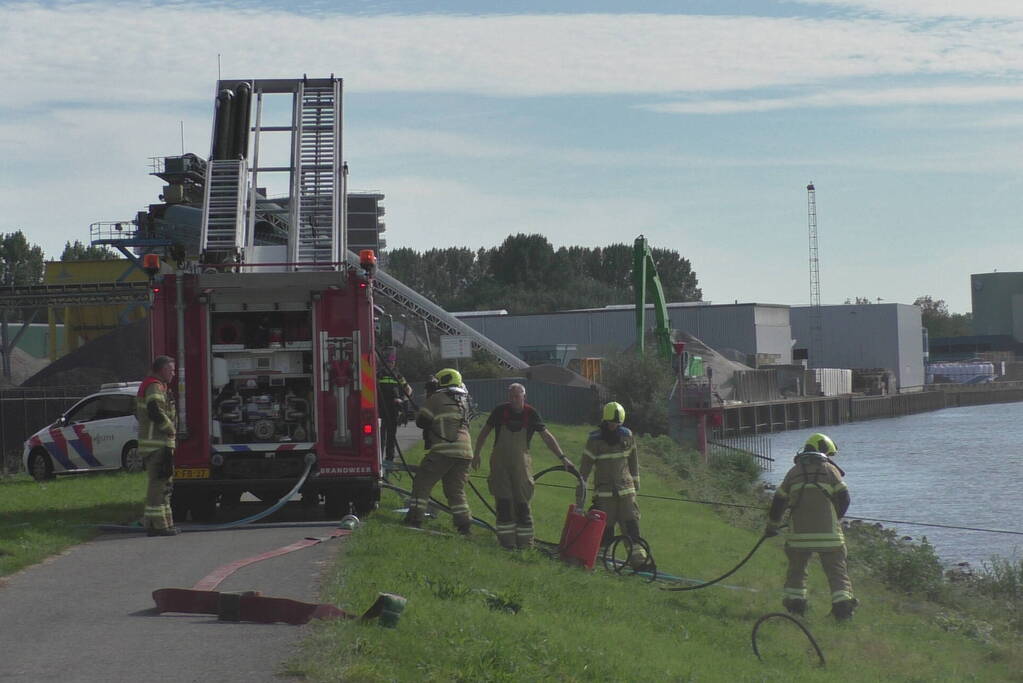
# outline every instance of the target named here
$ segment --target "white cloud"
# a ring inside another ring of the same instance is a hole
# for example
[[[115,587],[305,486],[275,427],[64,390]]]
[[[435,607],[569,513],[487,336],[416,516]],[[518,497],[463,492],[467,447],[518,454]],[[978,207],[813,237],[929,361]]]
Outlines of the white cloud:
[[[647,110],[668,113],[693,114],[720,114],[775,111],[789,109],[854,107],[868,107],[940,105],[953,105],[1023,101],[1023,84],[1015,85],[960,85],[925,87],[901,87],[881,89],[854,89],[832,90],[803,95],[785,97],[759,98],[710,99],[638,105]]]
[[[300,15],[279,10],[254,10],[184,3],[169,5],[89,3],[25,3],[6,5],[0,33],[0,72],[5,73],[7,102],[22,107],[57,101],[137,103],[160,101],[191,101],[208,98],[216,72],[217,54],[222,52],[225,77],[339,73],[347,78],[347,87],[360,91],[457,92],[505,96],[630,93],[651,94],[733,90],[820,82],[827,79],[922,73],[1023,72],[1023,23],[1007,23],[987,27],[856,19],[769,18],[750,16],[628,15],[358,16],[334,14]]]
[[[995,19],[1012,18],[1023,18],[1023,5],[1016,0],[947,0],[943,1],[931,0],[792,0],[800,4],[828,6],[869,12],[881,15],[944,18]]]

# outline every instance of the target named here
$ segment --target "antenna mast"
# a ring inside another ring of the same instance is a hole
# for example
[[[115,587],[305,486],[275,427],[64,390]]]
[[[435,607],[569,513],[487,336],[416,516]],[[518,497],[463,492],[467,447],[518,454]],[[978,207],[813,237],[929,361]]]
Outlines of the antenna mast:
[[[823,326],[820,293],[820,285],[818,239],[817,216],[815,194],[815,187],[812,181],[806,186],[808,197],[809,258],[810,278],[810,337],[808,367],[823,367]]]

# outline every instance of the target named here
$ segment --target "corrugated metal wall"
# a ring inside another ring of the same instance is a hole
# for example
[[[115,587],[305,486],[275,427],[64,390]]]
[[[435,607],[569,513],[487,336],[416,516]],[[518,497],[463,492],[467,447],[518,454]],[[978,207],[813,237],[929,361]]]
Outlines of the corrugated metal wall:
[[[498,379],[484,379],[466,380],[465,385],[469,392],[476,411],[486,416],[496,406],[508,400],[508,387],[513,381],[525,385],[527,394],[526,399],[540,414],[546,421],[568,424],[596,424],[599,413],[600,399],[594,391],[585,388],[537,382],[522,378],[502,378]],[[416,390],[414,397],[417,403],[421,403],[424,397],[421,385]]]
[[[923,355],[920,341],[921,333],[920,310],[916,307],[903,304],[871,304],[867,305],[843,305],[822,307],[824,342],[823,366],[850,369],[884,368],[895,372],[900,389],[923,385]],[[791,312],[791,329],[798,346],[805,348],[808,344],[810,307],[792,307]]]
[[[562,344],[597,345],[624,350],[635,344],[635,323],[634,308],[563,312],[531,315],[467,317],[462,321],[518,355],[522,346]],[[791,336],[788,325],[788,307],[756,304],[726,305],[669,306],[668,310],[671,327],[691,333],[713,348],[732,348],[746,354],[764,353],[780,355],[781,362],[791,362]],[[647,319],[652,326],[654,318],[651,308]]]

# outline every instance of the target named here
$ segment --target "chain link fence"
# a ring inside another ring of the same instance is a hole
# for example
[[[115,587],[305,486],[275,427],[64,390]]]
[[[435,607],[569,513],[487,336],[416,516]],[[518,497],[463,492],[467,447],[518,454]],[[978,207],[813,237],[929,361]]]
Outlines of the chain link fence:
[[[78,400],[96,390],[94,386],[66,386],[29,388],[19,387],[0,389],[0,446],[3,456],[0,465],[0,474],[7,475],[16,473],[22,470],[22,457],[24,441],[40,429],[52,423]]]

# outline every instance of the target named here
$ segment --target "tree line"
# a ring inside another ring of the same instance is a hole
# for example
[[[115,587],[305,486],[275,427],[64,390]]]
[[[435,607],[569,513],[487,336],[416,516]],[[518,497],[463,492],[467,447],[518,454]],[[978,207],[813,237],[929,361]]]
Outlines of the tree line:
[[[620,243],[594,248],[576,246],[555,248],[542,234],[520,234],[507,237],[498,247],[473,250],[463,247],[432,249],[422,252],[409,248],[393,249],[386,254],[384,270],[449,311],[506,309],[511,313],[538,312],[634,303],[632,281],[633,245]],[[700,301],[703,295],[690,262],[672,249],[652,248],[654,259],[667,301]]]
[[[29,242],[21,229],[8,233],[0,233],[0,285],[9,286],[33,285],[42,283],[45,267],[45,255],[41,247]],[[120,258],[118,254],[104,246],[84,245],[79,239],[73,242],[67,241],[60,257],[60,261],[100,260],[108,260]]]

